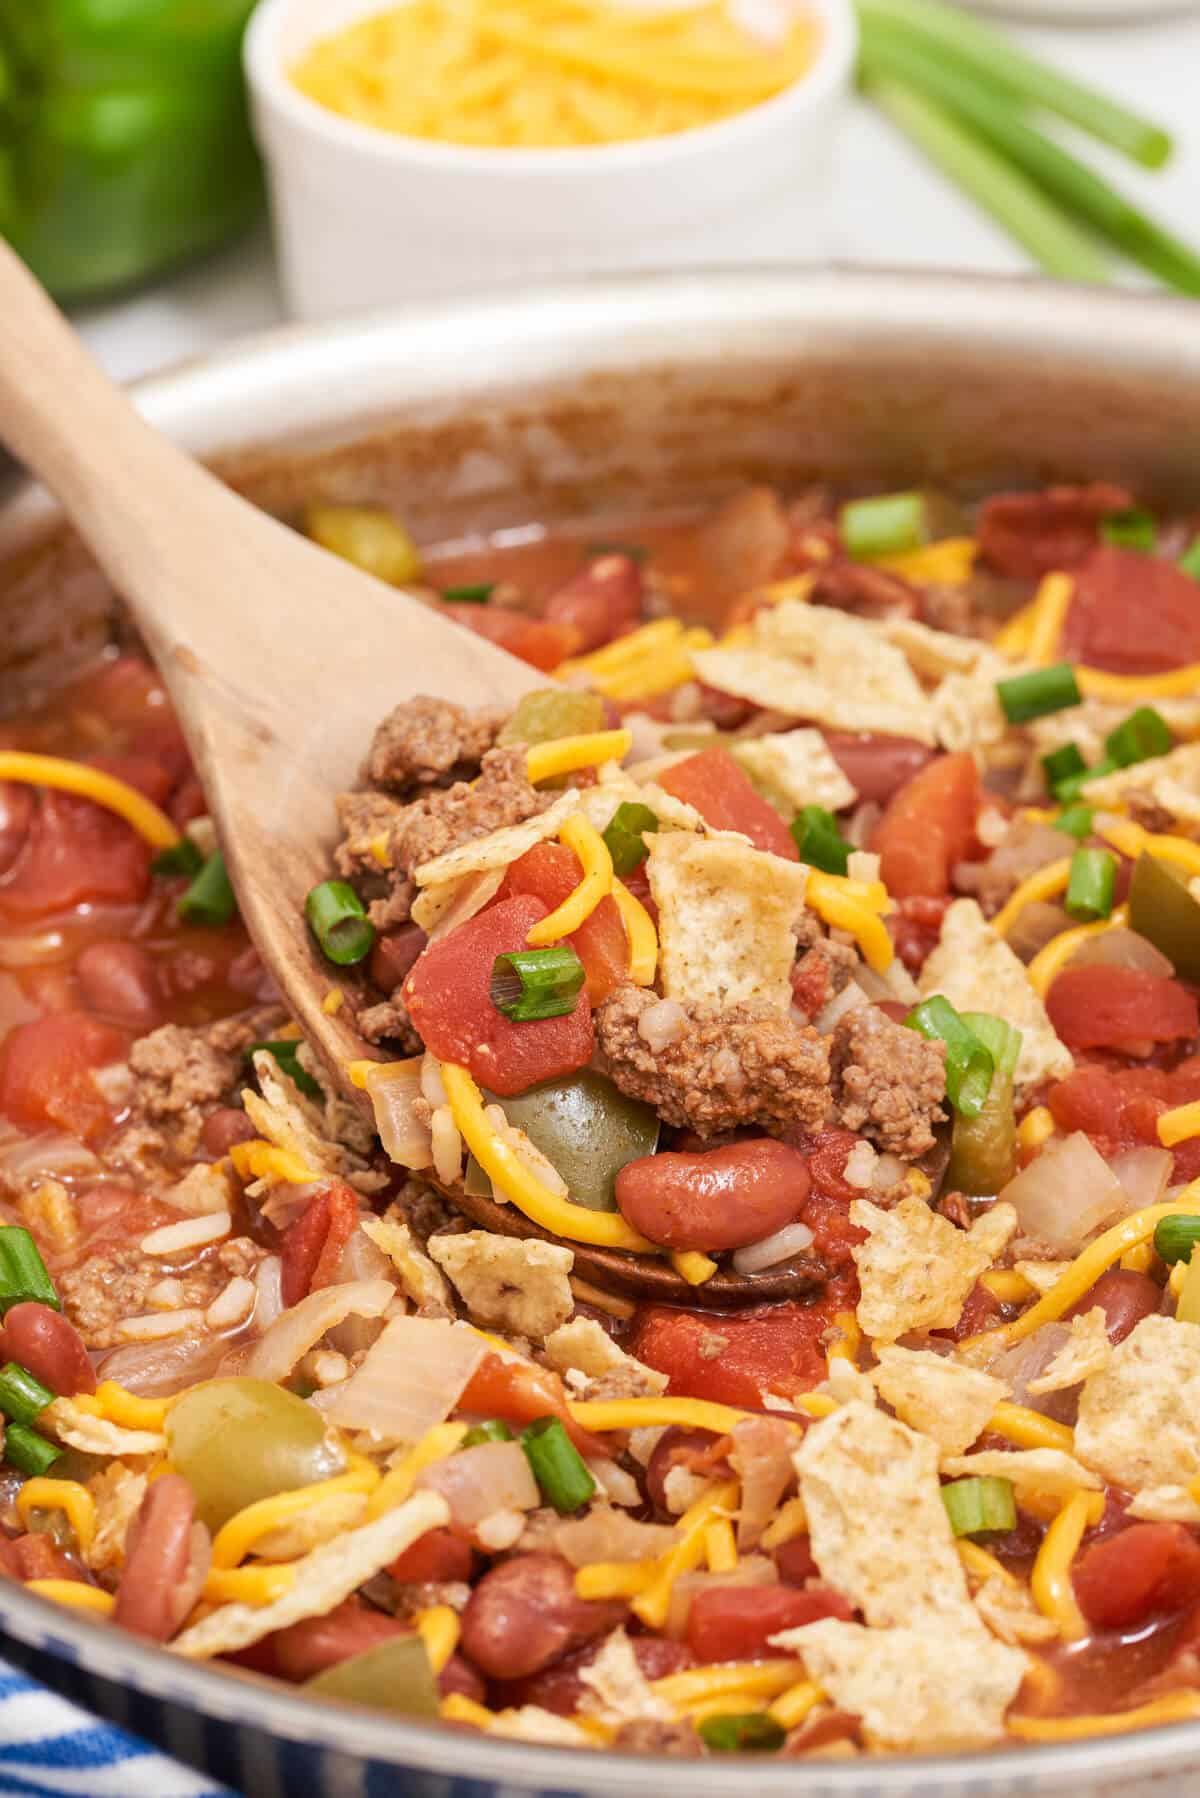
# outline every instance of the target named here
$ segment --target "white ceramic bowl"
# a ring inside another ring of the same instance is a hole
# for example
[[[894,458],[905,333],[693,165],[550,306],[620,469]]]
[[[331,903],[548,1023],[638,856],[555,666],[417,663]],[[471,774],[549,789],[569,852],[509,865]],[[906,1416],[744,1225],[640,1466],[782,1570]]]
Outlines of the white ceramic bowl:
[[[247,35],[245,53],[256,132],[266,160],[283,283],[292,311],[302,319],[323,319],[421,297],[473,291],[507,281],[651,267],[823,259],[833,143],[853,67],[856,38],[851,0],[805,0],[822,33],[814,62],[804,78],[770,100],[714,125],[666,137],[588,148],[481,150],[391,135],[340,117],[299,93],[286,73],[311,43],[366,15],[385,10],[390,0],[261,0]]]

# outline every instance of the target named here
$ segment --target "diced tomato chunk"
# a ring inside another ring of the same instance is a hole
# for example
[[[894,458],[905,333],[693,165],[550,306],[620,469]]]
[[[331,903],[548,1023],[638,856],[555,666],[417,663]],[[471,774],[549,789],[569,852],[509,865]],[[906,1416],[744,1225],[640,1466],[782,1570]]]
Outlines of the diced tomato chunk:
[[[518,611],[497,606],[460,602],[441,605],[440,610],[454,621],[542,671],[550,671],[579,650],[580,634],[574,626],[540,619]]]
[[[685,1639],[699,1664],[748,1660],[770,1654],[769,1639],[779,1632],[830,1617],[850,1622],[854,1615],[852,1606],[838,1593],[829,1588],[801,1589],[788,1585],[730,1586],[705,1587],[693,1597],[688,1613]]]
[[[497,1416],[510,1422],[525,1424],[549,1415],[557,1416],[581,1453],[592,1457],[605,1452],[596,1438],[573,1421],[568,1408],[565,1387],[554,1372],[529,1362],[505,1361],[499,1355],[487,1355],[471,1377],[459,1401],[459,1409],[484,1417]]]
[[[881,877],[893,898],[936,897],[949,892],[953,867],[963,859],[971,841],[980,798],[979,774],[972,756],[965,752],[936,758],[904,784],[891,799],[874,832],[871,846],[881,857]]]
[[[7,880],[0,887],[0,912],[21,918],[65,910],[85,901],[131,902],[142,898],[149,887],[151,849],[122,818],[84,798],[52,790],[44,790],[24,845]]]
[[[446,1528],[435,1528],[425,1532],[389,1566],[388,1571],[396,1582],[412,1584],[434,1582],[470,1581],[475,1567],[475,1553],[469,1542]]]
[[[1069,659],[1118,673],[1139,674],[1162,672],[1200,660],[1200,593],[1195,580],[1169,559],[1108,545],[1095,548],[1076,573],[1072,600],[1063,628],[1063,654]]]
[[[358,1220],[359,1209],[357,1197],[351,1188],[338,1180],[310,1200],[305,1210],[284,1232],[281,1247],[281,1291],[285,1307],[296,1304],[310,1293],[334,1283],[342,1254]]]
[[[160,760],[148,754],[138,753],[96,755],[90,758],[89,765],[120,780],[160,807],[166,804],[174,784],[169,771]]]
[[[635,1356],[669,1377],[670,1394],[709,1399],[734,1405],[761,1409],[764,1390],[787,1395],[812,1389],[825,1375],[824,1333],[830,1328],[834,1307],[825,1299],[808,1306],[791,1300],[725,1315],[652,1305],[641,1308],[633,1326],[630,1349]]]
[[[1058,1036],[1073,1050],[1164,1042],[1195,1035],[1200,1027],[1200,1014],[1195,997],[1174,978],[1128,967],[1093,965],[1065,969],[1052,983],[1045,1003]]]
[[[587,996],[593,1008],[600,1006],[626,975],[629,965],[629,945],[615,899],[604,897],[579,929],[566,938],[579,956],[587,976]],[[520,894],[533,894],[552,911],[568,897],[584,878],[581,864],[574,852],[564,844],[545,842],[535,845],[510,866],[497,896],[501,900]]]
[[[1153,1615],[1178,1614],[1200,1599],[1200,1545],[1192,1531],[1181,1523],[1137,1522],[1095,1543],[1077,1559],[1072,1572],[1077,1600],[1087,1620],[1099,1629],[1122,1629],[1142,1623]]]
[[[466,1066],[477,1081],[501,1096],[517,1095],[540,1081],[578,1070],[589,1062],[593,1049],[592,1015],[586,991],[582,992],[571,1014],[527,1023],[510,1021],[492,1003],[490,992],[495,956],[524,948],[529,932],[551,909],[533,894],[521,894],[492,905],[430,945],[421,954],[404,982],[403,995],[414,1026],[431,1051],[441,1060]]]
[[[1134,505],[1133,496],[1123,488],[1107,482],[1093,482],[1081,487],[1056,486],[1036,492],[994,494],[981,508],[976,531],[983,562],[999,572],[1013,577],[1036,578],[1049,572],[1075,569],[1098,543],[1100,521],[1110,513],[1126,510]]]
[[[807,1532],[801,1532],[777,1547],[773,1556],[781,1581],[794,1587],[806,1587],[809,1581],[819,1577],[819,1570],[812,1552],[810,1537]]]
[[[24,1023],[11,1032],[0,1050],[0,1110],[15,1124],[36,1129],[54,1127],[88,1142],[100,1136],[112,1123],[110,1110],[91,1077],[92,1071],[120,1059],[126,1051],[126,1039],[117,1031],[85,1014],[66,1012]]]
[[[668,792],[695,807],[712,828],[738,831],[749,837],[755,847],[795,862],[799,859],[798,849],[781,815],[761,797],[742,768],[725,748],[718,746],[685,758],[658,776],[659,784]]]
[[[643,582],[639,564],[630,556],[622,554],[604,554],[594,559],[579,573],[549,597],[544,608],[546,621],[577,632],[578,650],[571,653],[587,653],[632,630],[640,620]]]

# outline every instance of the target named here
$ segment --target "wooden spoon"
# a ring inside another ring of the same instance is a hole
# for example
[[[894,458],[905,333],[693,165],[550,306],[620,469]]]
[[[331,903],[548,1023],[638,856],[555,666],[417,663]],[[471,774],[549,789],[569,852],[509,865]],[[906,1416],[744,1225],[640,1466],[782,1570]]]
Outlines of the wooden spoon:
[[[515,703],[547,677],[410,597],[337,559],[246,503],[147,425],[100,369],[23,264],[0,241],[0,426],[7,444],[54,493],[127,603],[166,682],[210,802],[246,925],[299,1024],[341,1085],[347,1061],[377,1053],[356,1031],[348,1005],[330,1016],[321,1005],[336,976],[316,952],[303,921],[303,897],[328,872],[336,795],[354,785],[373,727],[393,705],[419,692],[470,704]],[[722,1273],[701,1288],[688,1288],[666,1261],[573,1244],[579,1274],[626,1292],[722,1305],[808,1288],[813,1281],[800,1270],[747,1281]],[[455,1188],[446,1195],[483,1228],[521,1236],[544,1235],[512,1207]]]

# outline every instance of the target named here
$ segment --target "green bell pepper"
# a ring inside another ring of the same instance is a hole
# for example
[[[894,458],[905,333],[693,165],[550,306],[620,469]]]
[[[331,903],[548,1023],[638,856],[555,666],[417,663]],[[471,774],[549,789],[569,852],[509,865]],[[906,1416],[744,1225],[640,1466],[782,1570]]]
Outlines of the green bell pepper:
[[[241,39],[255,0],[0,0],[0,231],[59,299],[79,302],[131,285],[212,248],[250,220],[261,202],[261,174],[250,131],[241,68]]]
[[[617,1173],[630,1161],[656,1152],[660,1123],[652,1108],[621,1093],[607,1077],[587,1069],[534,1087],[519,1096],[498,1099],[510,1124],[523,1131],[566,1180],[571,1202],[589,1209],[616,1211],[615,1182]],[[484,1093],[489,1103],[494,1095]]]

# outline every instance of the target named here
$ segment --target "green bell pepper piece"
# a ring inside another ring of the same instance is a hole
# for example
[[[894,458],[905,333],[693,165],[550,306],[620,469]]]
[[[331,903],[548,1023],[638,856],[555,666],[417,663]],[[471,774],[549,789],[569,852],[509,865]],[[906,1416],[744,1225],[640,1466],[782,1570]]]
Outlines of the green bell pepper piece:
[[[539,1085],[518,1096],[497,1099],[510,1123],[527,1135],[536,1148],[546,1155],[566,1182],[571,1202],[590,1209],[616,1211],[615,1175],[630,1161],[655,1152],[660,1127],[658,1118],[649,1106],[626,1097],[603,1075],[587,1070]]]
[[[500,732],[497,742],[502,747],[514,744],[533,745],[603,730],[605,725],[605,708],[600,694],[562,688],[532,691],[524,696]]]
[[[1178,976],[1191,981],[1200,980],[1200,906],[1192,896],[1180,870],[1144,851],[1135,862],[1129,889],[1129,919],[1131,928],[1150,942],[1171,961]]]
[[[410,1716],[436,1718],[439,1710],[438,1690],[423,1641],[416,1633],[386,1640],[365,1651],[331,1667],[304,1682],[304,1689],[317,1696],[344,1700]]]
[[[77,302],[131,285],[215,246],[251,220],[261,201],[261,175],[250,132],[241,67],[241,39],[255,0],[0,0],[0,231],[59,299]]]

